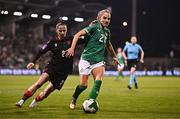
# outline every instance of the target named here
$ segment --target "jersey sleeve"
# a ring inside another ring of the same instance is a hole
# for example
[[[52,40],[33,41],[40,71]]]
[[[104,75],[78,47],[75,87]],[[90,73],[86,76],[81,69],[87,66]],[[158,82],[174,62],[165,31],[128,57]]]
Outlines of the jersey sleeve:
[[[126,52],[128,47],[126,44],[125,47],[123,49],[124,52]]]
[[[137,45],[140,51],[143,51],[142,47],[138,44],[139,45]]]
[[[48,50],[50,50],[51,45],[51,41],[49,41],[44,45],[43,46],[39,51],[35,58],[34,58],[32,62],[35,63],[41,56],[41,55],[45,54]]]
[[[97,28],[96,24],[93,24],[89,26],[84,28],[84,29],[88,35],[92,34]]]

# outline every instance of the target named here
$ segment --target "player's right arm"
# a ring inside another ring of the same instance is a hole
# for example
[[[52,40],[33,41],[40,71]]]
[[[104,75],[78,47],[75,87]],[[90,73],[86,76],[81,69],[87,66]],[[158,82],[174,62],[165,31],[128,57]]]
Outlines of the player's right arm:
[[[83,36],[87,33],[86,32],[84,29],[80,31],[76,34],[75,35],[72,42],[71,47],[67,50],[66,57],[69,57],[74,56],[74,51],[77,43],[81,36]]]
[[[77,33],[75,35],[72,42],[71,47],[67,50],[66,57],[69,57],[74,56],[74,51],[77,43],[81,36],[91,35],[97,28],[97,27],[94,23],[92,24],[91,25],[86,27]]]
[[[50,48],[50,41],[48,41],[39,51],[35,58],[34,58],[32,62],[28,63],[26,67],[28,68],[26,69],[30,69],[34,67],[35,63],[41,56],[42,55],[46,53]]]

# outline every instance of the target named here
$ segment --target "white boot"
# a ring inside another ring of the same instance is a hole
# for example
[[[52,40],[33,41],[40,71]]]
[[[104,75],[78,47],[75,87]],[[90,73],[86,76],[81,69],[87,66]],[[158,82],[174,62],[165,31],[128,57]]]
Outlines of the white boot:
[[[18,101],[15,105],[18,107],[22,107],[22,106],[24,102],[24,100],[22,99]]]
[[[38,105],[38,101],[37,103],[35,99],[34,99],[29,106],[31,108],[36,107]]]
[[[69,106],[70,106],[70,109],[75,109],[76,104],[76,100],[73,96],[72,99]]]

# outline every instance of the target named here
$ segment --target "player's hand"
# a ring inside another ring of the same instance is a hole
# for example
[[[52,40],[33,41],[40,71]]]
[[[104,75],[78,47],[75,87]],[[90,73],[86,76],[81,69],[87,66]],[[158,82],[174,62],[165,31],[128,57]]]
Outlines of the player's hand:
[[[66,50],[66,57],[69,57],[74,56],[74,49],[72,48],[68,48],[70,49]]]
[[[113,57],[115,67],[116,66],[119,64],[120,64],[117,58],[118,57]]]
[[[139,61],[142,63],[144,63],[144,60],[142,59]]]
[[[124,62],[126,67],[128,64],[126,59]]]
[[[29,64],[28,62],[27,69],[31,69],[35,64],[31,62]]]

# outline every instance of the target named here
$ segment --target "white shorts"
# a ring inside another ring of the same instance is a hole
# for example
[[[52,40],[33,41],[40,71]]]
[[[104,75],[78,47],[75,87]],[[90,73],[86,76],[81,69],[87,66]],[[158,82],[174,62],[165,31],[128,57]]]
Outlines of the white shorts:
[[[95,64],[92,64],[91,66],[90,62],[89,62],[85,60],[81,59],[79,62],[79,74],[89,75],[93,69],[98,67],[106,65],[105,64],[105,62],[103,61],[99,62]]]
[[[118,64],[117,68],[119,69],[123,69],[124,68],[124,64],[119,64],[121,65]]]

